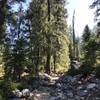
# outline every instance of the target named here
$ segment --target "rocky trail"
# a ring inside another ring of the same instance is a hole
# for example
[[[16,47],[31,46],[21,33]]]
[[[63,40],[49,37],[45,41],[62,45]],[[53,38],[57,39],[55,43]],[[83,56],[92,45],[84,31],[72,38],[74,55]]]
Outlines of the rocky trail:
[[[16,99],[14,98],[10,100],[100,100],[100,80],[93,75],[90,75],[84,78],[83,76],[79,74],[80,75],[72,76],[74,77],[67,75],[63,75],[59,78],[60,77],[53,77],[46,75],[45,74],[45,78],[46,80],[41,81],[41,86],[39,86],[39,88],[34,90],[30,92],[30,90],[26,89],[27,90],[21,93],[23,94],[19,93],[19,94],[24,95],[23,97],[25,98],[20,98],[21,96]],[[18,93],[17,94],[18,96]]]

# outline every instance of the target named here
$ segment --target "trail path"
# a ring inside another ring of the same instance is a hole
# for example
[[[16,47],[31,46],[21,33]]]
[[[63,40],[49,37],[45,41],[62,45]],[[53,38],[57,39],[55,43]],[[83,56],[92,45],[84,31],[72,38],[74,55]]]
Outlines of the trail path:
[[[58,81],[59,77],[57,76],[55,77],[50,77],[51,79],[50,78],[51,81],[47,83],[43,86],[41,86],[39,90],[35,90],[33,91],[34,95],[34,100],[53,100],[53,98],[51,98],[50,94],[53,90],[54,89],[53,86],[55,83],[57,79]]]

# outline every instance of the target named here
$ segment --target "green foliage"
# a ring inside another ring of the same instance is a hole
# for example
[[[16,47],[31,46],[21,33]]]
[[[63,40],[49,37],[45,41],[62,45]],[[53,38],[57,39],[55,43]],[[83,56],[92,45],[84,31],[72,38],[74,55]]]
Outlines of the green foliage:
[[[8,100],[8,96],[9,97],[11,92],[14,90],[18,89],[21,90],[25,88],[28,88],[29,86],[30,85],[25,82],[13,82],[10,80],[4,80],[0,81],[0,97],[4,99],[0,99],[1,100]]]
[[[69,75],[74,76],[79,74],[80,72],[80,71],[74,68],[70,68],[67,73]]]
[[[100,41],[99,42],[100,38],[98,34],[98,30],[96,33],[95,31],[95,34],[91,32],[88,26],[86,26],[84,31],[83,38],[83,42],[82,40],[83,44],[82,46],[83,48],[83,52],[84,56],[83,60],[84,60],[83,66],[86,66],[85,70],[82,66],[82,70],[83,68],[84,72],[89,73],[93,71],[93,70],[96,71],[98,70],[94,70],[94,67],[98,66],[99,58],[100,48],[99,44],[100,45],[99,43]],[[97,71],[96,73],[98,73]]]
[[[3,80],[0,79],[0,100],[4,100],[3,99],[4,94],[2,88],[3,84]]]
[[[97,26],[95,40],[95,45],[96,51],[95,49],[96,60],[97,65],[99,61],[99,65],[100,63],[100,19],[99,21],[100,13],[100,5],[99,7],[100,3],[100,0],[95,0],[95,2],[94,0],[90,6],[90,8],[95,9],[95,19],[97,22]]]
[[[10,94],[13,89],[11,85],[11,81],[5,81],[5,79],[2,83],[1,89],[2,89],[1,93],[2,91],[2,95],[5,99],[4,100],[8,98]]]
[[[100,64],[96,66],[95,71],[97,77],[100,78]]]
[[[79,70],[79,73],[85,75],[90,75],[94,70],[93,66],[92,66],[87,62],[86,64],[86,62],[82,64]]]
[[[84,56],[84,62],[88,63],[87,62],[89,63],[87,64],[90,64],[92,66],[94,64],[95,60],[94,61],[95,57],[95,53],[94,55],[95,51],[95,47],[93,46],[95,46],[94,41],[92,38],[92,33],[87,25],[84,30],[84,32],[82,38],[82,45],[83,43],[82,47]]]
[[[95,51],[96,59],[96,63],[97,65],[100,64],[100,26],[97,26],[97,30],[95,38]]]
[[[3,98],[0,92],[0,100],[3,100]]]
[[[93,72],[95,68],[92,67],[94,66],[91,66],[88,62],[84,62],[80,67],[79,69],[72,68],[70,69],[69,70],[67,74],[70,75],[74,76],[75,75],[81,74],[86,75],[90,75],[92,72],[93,74]]]
[[[87,42],[85,43],[89,42],[91,34],[91,32],[88,26],[89,25],[86,25],[84,31],[83,36],[82,34],[83,40],[83,42]]]
[[[62,1],[58,1],[54,0],[53,2],[50,2],[50,5],[48,5],[47,0],[41,1],[43,0],[37,0],[39,1],[34,0],[33,2],[32,0],[29,11],[30,12],[29,15],[31,19],[30,19],[32,26],[32,30],[30,34],[30,48],[34,48],[30,50],[32,55],[31,60],[35,63],[31,64],[35,66],[32,67],[39,67],[39,65],[43,64],[45,69],[46,67],[49,71],[52,64],[53,66],[52,62],[52,58],[53,58],[55,63],[54,65],[58,65],[55,67],[57,68],[57,66],[63,67],[68,67],[69,61],[69,53],[68,48],[69,42],[67,34],[67,26],[66,17],[67,13],[65,8],[65,4],[64,0]],[[42,63],[42,62],[45,57],[44,63]],[[51,6],[51,8],[48,8],[48,6]],[[36,63],[34,62],[38,62],[38,64]],[[64,59],[61,58],[64,57]],[[49,17],[49,21],[48,19]],[[41,60],[40,58],[41,56]],[[59,56],[59,60],[58,58]],[[49,11],[51,12],[48,12]]]

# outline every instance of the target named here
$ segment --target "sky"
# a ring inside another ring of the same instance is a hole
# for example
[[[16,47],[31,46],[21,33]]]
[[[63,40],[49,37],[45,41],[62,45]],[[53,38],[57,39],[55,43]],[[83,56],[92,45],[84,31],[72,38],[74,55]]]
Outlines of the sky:
[[[68,0],[69,4],[67,5],[68,13],[68,24],[71,25],[72,23],[72,19],[74,8],[75,10],[75,30],[76,36],[80,37],[82,35],[85,25],[87,25],[88,24],[91,30],[92,28],[93,30],[94,22],[94,11],[89,8],[89,6],[92,2],[94,0]]]

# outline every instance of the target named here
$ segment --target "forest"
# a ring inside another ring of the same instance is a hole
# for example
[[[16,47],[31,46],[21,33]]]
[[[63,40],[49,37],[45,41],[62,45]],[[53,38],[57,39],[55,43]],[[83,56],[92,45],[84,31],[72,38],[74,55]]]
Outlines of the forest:
[[[94,17],[96,25],[94,24],[95,27],[92,29],[87,25],[85,26],[81,37],[76,37],[75,24],[75,11],[73,11],[72,21],[72,25],[68,25],[68,16],[69,18],[67,5],[71,2],[66,0],[0,0],[0,100],[100,100],[100,0],[91,0],[91,5],[89,5],[89,9],[94,9]]]

